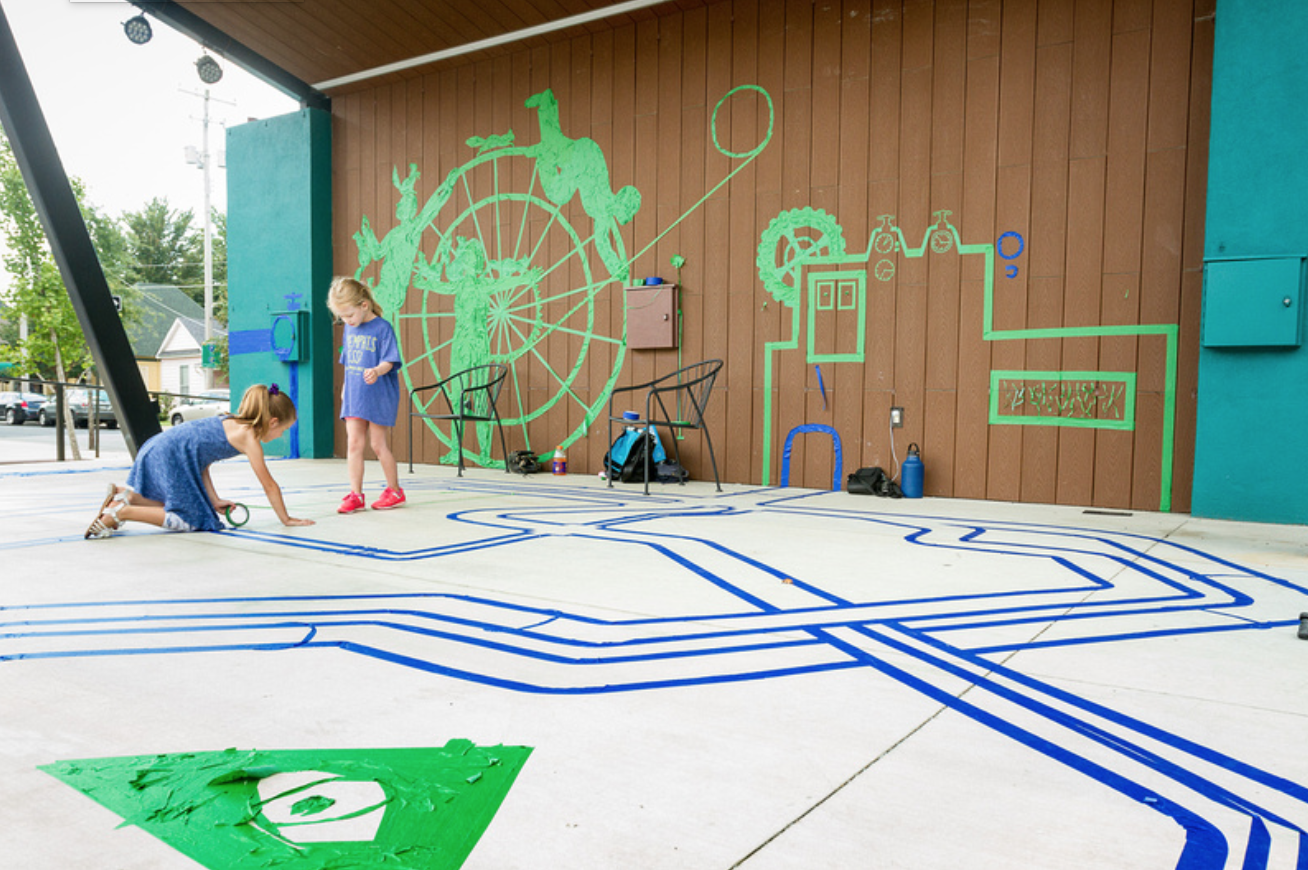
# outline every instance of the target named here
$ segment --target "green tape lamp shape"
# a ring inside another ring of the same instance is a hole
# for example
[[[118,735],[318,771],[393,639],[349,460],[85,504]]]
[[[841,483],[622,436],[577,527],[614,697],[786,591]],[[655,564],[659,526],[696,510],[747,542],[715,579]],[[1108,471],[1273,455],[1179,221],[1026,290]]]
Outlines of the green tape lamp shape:
[[[374,866],[416,870],[455,870],[462,866],[494,816],[532,749],[512,746],[479,747],[466,740],[452,740],[442,748],[341,750],[238,750],[61,761],[40,768],[125,818],[123,824],[138,826],[210,870],[251,870],[276,866],[285,870],[325,870]]]
[[[1178,324],[1138,324],[996,329],[994,325],[994,286],[996,243],[964,243],[945,209],[935,211],[936,224],[927,227],[919,247],[910,246],[891,215],[881,215],[865,250],[847,252],[842,227],[822,209],[803,207],[778,213],[761,236],[755,261],[764,288],[790,311],[789,338],[764,343],[763,433],[761,479],[764,486],[771,484],[777,353],[803,350],[807,363],[864,363],[865,357],[866,300],[870,276],[882,283],[895,278],[895,257],[919,259],[929,254],[979,255],[984,261],[981,336],[985,341],[1127,337],[1155,337],[1164,339],[1160,450],[1159,511],[1171,510],[1176,404]],[[1136,429],[1136,396],[1139,372],[1103,371],[991,371],[989,424],[1132,430]],[[852,346],[824,352],[816,348],[816,317],[834,315],[854,318],[855,328],[844,331],[856,337]],[[1014,254],[1000,253],[1002,260],[1014,259],[1021,251],[1021,245]],[[808,316],[808,331],[801,329],[801,315]],[[1000,246],[1007,236],[1022,239],[1014,232],[999,237]]]

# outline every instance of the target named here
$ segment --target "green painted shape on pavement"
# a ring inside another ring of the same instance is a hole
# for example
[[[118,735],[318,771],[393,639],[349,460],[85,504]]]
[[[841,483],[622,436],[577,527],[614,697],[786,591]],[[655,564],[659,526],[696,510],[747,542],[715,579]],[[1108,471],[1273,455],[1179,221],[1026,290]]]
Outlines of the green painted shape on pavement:
[[[211,870],[249,870],[275,867],[281,870],[337,870],[372,866],[410,870],[458,870],[490,823],[530,753],[530,747],[508,746],[479,747],[466,740],[452,740],[441,748],[395,748],[332,750],[228,750],[60,761],[39,767],[124,818],[123,825],[136,825]]]

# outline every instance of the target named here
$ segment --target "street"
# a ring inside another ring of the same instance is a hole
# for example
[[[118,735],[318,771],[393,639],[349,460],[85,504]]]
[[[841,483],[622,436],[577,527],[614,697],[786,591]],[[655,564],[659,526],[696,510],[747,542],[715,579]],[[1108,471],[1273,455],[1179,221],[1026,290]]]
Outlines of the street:
[[[56,427],[43,427],[33,420],[24,424],[13,426],[0,423],[0,464],[23,462],[54,461],[57,456]],[[101,427],[98,432],[100,441],[99,458],[127,459],[131,458],[121,430]],[[88,445],[90,429],[75,429],[76,437],[82,460],[96,458],[96,451]],[[72,449],[65,444],[65,460],[73,459]]]

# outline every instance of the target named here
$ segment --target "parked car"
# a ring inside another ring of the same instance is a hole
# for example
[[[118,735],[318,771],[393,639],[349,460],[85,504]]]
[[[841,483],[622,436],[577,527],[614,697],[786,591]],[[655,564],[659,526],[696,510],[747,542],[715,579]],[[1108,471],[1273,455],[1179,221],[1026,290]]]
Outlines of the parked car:
[[[40,394],[27,392],[0,392],[0,414],[9,425],[20,425],[30,419],[37,419],[41,408],[47,402],[47,397]]]
[[[229,389],[216,389],[203,392],[197,397],[177,400],[170,412],[169,418],[172,425],[178,425],[183,422],[229,413],[231,398]]]
[[[65,401],[72,410],[74,425],[80,428],[87,427],[93,411],[99,421],[109,428],[116,428],[118,424],[115,412],[106,391],[99,390],[97,396],[97,406],[92,408],[90,404],[93,393],[87,390],[68,390],[65,394]],[[44,426],[55,426],[58,411],[56,399],[52,398],[39,410],[39,422]]]

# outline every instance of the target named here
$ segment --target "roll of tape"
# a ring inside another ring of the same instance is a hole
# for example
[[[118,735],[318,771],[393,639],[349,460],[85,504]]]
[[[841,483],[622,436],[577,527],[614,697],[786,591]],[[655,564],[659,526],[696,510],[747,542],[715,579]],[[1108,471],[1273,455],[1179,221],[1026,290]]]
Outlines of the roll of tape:
[[[249,520],[250,515],[248,507],[240,503],[234,503],[226,508],[225,515],[228,522],[233,526],[238,528],[246,524]],[[234,512],[238,512],[240,517],[239,521],[233,517]]]

